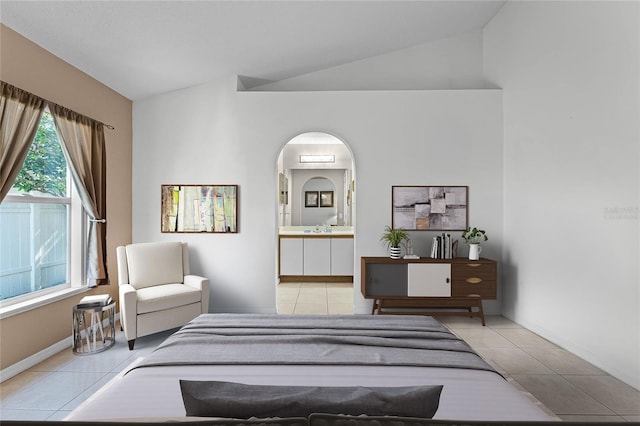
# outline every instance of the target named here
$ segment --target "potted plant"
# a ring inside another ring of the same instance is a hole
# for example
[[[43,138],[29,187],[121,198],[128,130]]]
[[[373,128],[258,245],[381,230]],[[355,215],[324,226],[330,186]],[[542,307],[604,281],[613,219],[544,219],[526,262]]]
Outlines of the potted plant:
[[[485,230],[479,229],[475,227],[473,228],[468,227],[462,234],[462,237],[465,243],[469,244],[469,260],[478,260],[480,254],[482,250],[480,243],[488,240]]]
[[[381,243],[387,247],[389,251],[391,259],[398,259],[401,257],[400,252],[400,245],[404,245],[405,241],[409,240],[409,236],[408,232],[400,228],[393,229],[389,226],[386,226],[385,230],[380,238]]]

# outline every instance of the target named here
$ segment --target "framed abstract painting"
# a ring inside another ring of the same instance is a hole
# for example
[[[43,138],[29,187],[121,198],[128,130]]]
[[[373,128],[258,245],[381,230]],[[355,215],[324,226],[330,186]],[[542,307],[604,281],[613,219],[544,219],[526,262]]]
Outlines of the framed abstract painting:
[[[392,228],[400,228],[407,230],[452,231],[460,231],[467,229],[468,215],[468,186],[392,186]]]
[[[161,232],[166,233],[238,233],[238,185],[161,185]]]

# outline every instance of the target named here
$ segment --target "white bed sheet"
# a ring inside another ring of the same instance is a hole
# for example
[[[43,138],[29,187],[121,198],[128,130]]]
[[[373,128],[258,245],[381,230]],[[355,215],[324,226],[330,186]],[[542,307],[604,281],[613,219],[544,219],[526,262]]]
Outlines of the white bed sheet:
[[[463,369],[391,366],[279,365],[196,365],[188,366],[154,367],[136,369],[115,378],[71,413],[65,420],[83,421],[96,420],[179,418],[185,416],[178,380],[214,380],[253,384],[288,385],[348,386],[385,386],[444,385],[439,408],[433,419],[521,421],[553,421],[558,419],[551,417],[528,397],[514,387],[500,375],[494,372]]]

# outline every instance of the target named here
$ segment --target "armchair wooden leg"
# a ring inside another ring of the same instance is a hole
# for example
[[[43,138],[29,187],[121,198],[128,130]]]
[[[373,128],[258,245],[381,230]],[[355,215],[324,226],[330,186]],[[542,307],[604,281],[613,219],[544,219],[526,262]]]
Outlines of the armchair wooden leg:
[[[128,340],[128,344],[129,350],[133,350],[135,342],[135,339],[131,339],[133,340]]]

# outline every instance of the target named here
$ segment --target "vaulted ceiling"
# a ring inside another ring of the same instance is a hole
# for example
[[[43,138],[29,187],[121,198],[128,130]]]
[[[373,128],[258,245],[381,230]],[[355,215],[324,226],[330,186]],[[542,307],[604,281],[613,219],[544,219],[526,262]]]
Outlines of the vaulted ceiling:
[[[66,0],[40,1],[0,0],[0,22],[128,98],[135,100],[235,75],[245,76],[256,80],[276,81],[480,29],[497,13],[505,1],[417,1],[386,0],[320,1],[307,0],[289,1],[219,1],[209,0],[139,1],[135,0],[109,1]]]

